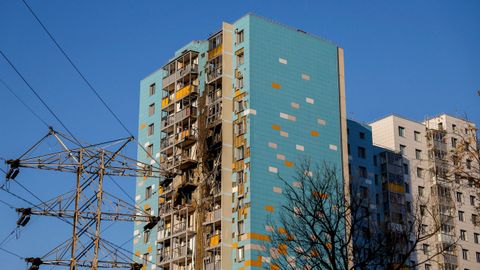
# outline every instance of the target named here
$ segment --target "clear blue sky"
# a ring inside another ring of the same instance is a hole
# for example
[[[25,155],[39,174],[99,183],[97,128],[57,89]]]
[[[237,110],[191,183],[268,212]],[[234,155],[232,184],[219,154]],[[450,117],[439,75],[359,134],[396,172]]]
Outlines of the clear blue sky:
[[[480,1],[466,1],[236,1],[48,1],[30,0],[30,4],[77,64],[130,129],[136,133],[137,125],[139,80],[163,65],[176,49],[194,39],[203,39],[220,28],[221,21],[232,22],[247,12],[252,12],[337,42],[345,51],[347,106],[348,115],[356,120],[370,121],[394,112],[417,121],[443,112],[465,116],[480,125],[480,97],[475,94],[480,87]],[[0,46],[74,133],[84,140],[94,142],[125,136],[125,132],[105,110],[70,67],[19,0],[1,0],[0,5]],[[0,86],[0,110],[2,121],[0,136],[0,156],[9,158],[17,156],[47,131],[10,93]],[[57,221],[46,218],[34,218],[29,227],[22,230],[20,239],[9,241],[5,247],[24,256],[38,256],[69,236],[70,228]],[[46,199],[73,186],[72,175],[56,175],[24,170],[17,179]],[[54,126],[60,127],[34,98],[25,86],[1,58],[0,77]],[[0,240],[13,229],[17,215],[4,205],[0,205]],[[132,237],[131,224],[113,226],[110,232],[114,242],[120,243]],[[18,259],[0,251],[0,269],[22,269],[26,265]],[[134,192],[134,179],[118,179],[127,190]],[[24,206],[2,192],[0,198],[19,206]],[[22,194],[18,186],[12,185],[12,189]],[[128,153],[136,154],[133,144]],[[115,194],[120,192],[111,186]]]

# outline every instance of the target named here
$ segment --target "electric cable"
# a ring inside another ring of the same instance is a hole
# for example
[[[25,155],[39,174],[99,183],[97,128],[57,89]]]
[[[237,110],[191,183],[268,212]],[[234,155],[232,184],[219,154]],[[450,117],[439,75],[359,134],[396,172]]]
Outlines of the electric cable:
[[[139,146],[144,150],[151,159],[160,166],[159,162],[147,151],[144,146],[140,144],[140,143],[133,134],[126,126],[101,96],[93,85],[80,70],[70,57],[55,38],[45,25],[26,1],[22,0],[22,1],[27,8],[31,14],[39,24],[62,54],[67,60],[86,84],[89,88],[111,114],[127,133],[137,141]]]
[[[23,260],[25,258],[15,253],[4,248],[0,247],[0,251],[1,250],[9,254],[19,258],[19,259]]]
[[[46,121],[39,116],[32,108],[17,95],[5,81],[1,78],[0,79],[0,83],[2,83],[5,88],[21,103],[40,121],[48,128],[50,127],[46,122]]]

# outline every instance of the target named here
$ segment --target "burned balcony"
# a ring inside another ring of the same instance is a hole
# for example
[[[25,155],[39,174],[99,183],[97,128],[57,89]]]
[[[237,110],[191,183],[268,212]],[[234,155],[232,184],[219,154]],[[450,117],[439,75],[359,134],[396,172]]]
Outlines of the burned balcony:
[[[197,141],[197,131],[194,129],[187,129],[178,133],[175,137],[176,138],[175,143],[177,147],[183,148],[187,147],[191,145]]]
[[[221,241],[221,237],[220,232],[207,236],[205,239],[205,243],[204,245],[206,250],[213,249],[219,247],[220,247]]]
[[[168,148],[174,145],[175,143],[175,137],[174,135],[170,135],[170,136],[165,137],[161,139],[161,142],[160,147],[162,151],[164,151]]]
[[[217,222],[221,220],[221,209],[216,209],[216,210],[209,212],[206,213],[205,218],[205,222],[202,224],[208,224]]]
[[[188,85],[181,88],[175,92],[175,101],[177,102],[186,97],[192,96],[196,97],[199,93],[198,86],[194,85]]]
[[[186,257],[192,257],[193,253],[193,249],[189,247],[185,244],[185,245],[178,246],[173,248],[173,254],[172,252],[173,260],[173,261],[182,260]]]
[[[195,77],[198,73],[198,52],[194,51],[186,51],[181,55],[164,66],[163,69],[165,73],[162,83],[163,87],[165,88],[172,84],[177,80],[189,74]]]
[[[161,119],[161,127],[162,131],[166,132],[170,132],[173,131],[173,125],[175,122],[175,115],[171,114],[167,116],[166,116]]]
[[[221,258],[220,254],[216,254],[218,255],[204,257],[204,269],[207,270],[217,270],[221,269]]]
[[[164,247],[157,250],[157,263],[161,265],[161,264],[165,264],[169,262],[172,258],[172,252],[170,248],[168,247]]]

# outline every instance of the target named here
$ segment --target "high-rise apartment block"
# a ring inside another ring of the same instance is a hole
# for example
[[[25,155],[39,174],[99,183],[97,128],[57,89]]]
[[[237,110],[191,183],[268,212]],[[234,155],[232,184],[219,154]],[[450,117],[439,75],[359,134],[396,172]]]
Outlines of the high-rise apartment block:
[[[479,165],[465,156],[452,158],[461,139],[468,138],[469,142],[476,145],[476,133],[473,123],[443,114],[420,123],[394,115],[383,118],[368,125],[345,119],[343,50],[331,42],[248,13],[232,24],[223,23],[221,29],[204,40],[193,41],[177,51],[163,67],[143,79],[140,86],[139,141],[138,160],[163,170],[162,178],[146,176],[137,180],[136,204],[160,219],[153,229],[137,221],[134,231],[134,258],[143,264],[143,269],[207,270],[232,269],[257,269],[269,267],[271,254],[267,243],[273,229],[268,220],[275,220],[284,201],[282,179],[288,179],[295,187],[295,167],[304,159],[318,164],[325,161],[339,169],[339,184],[349,189],[347,193],[363,200],[362,208],[373,215],[371,221],[380,228],[401,231],[409,221],[413,210],[428,205],[434,217],[421,224],[426,230],[435,222],[441,222],[441,230],[410,254],[397,254],[400,262],[407,257],[406,266],[414,265],[446,246],[459,242],[442,255],[421,265],[425,269],[478,269],[480,265],[480,232],[474,224],[477,220],[478,197],[473,186],[465,175],[453,173],[451,169],[459,162],[469,169]],[[389,261],[385,268],[396,265],[397,261]],[[396,245],[409,245],[407,240]]]
[[[374,144],[400,152],[405,160],[404,167],[410,176],[409,186],[405,187],[408,194],[407,199],[420,209],[431,209],[432,215],[430,219],[424,220],[425,231],[434,225],[441,228],[436,235],[423,242],[416,253],[416,262],[423,262],[434,253],[444,250],[443,254],[423,264],[424,269],[478,269],[480,265],[480,232],[477,221],[478,193],[477,188],[468,176],[473,177],[478,171],[478,165],[475,160],[470,160],[467,154],[458,151],[459,144],[466,143],[476,148],[476,129],[474,123],[444,114],[437,117],[430,118],[422,122],[418,122],[394,115],[383,118],[370,124],[372,131]]]
[[[280,176],[289,180],[295,173],[295,164],[305,157],[319,163],[327,160],[339,169],[341,180],[347,164],[345,103],[344,92],[343,50],[331,42],[257,16],[248,14],[232,24],[223,23],[221,29],[204,41],[194,41],[177,51],[164,67],[142,80],[140,90],[140,117],[139,140],[148,153],[139,148],[138,159],[151,165],[160,163],[166,174],[160,181],[152,177],[138,178],[136,201],[139,206],[161,219],[156,227],[145,231],[141,222],[135,225],[134,249],[136,257],[142,257],[144,269],[258,269],[268,266],[270,253],[264,248],[272,228],[268,224],[268,218],[276,218],[283,202]]]

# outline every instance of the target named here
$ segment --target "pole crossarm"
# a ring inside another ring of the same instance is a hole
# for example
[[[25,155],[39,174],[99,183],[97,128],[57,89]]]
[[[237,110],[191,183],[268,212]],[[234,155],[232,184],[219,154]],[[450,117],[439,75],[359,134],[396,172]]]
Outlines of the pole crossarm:
[[[135,270],[140,270],[143,266],[132,261],[132,254],[126,254],[118,247],[102,238],[102,222],[113,222],[120,221],[145,223],[144,230],[151,230],[159,221],[159,217],[154,216],[137,206],[129,203],[104,190],[104,176],[148,177],[167,179],[173,177],[165,170],[155,166],[153,161],[149,164],[124,156],[122,152],[129,142],[133,141],[133,137],[119,139],[96,144],[86,144],[50,128],[49,132],[18,158],[7,160],[10,169],[6,175],[7,181],[14,181],[19,174],[21,168],[27,168],[72,173],[76,175],[75,188],[71,191],[63,194],[47,201],[40,200],[40,204],[27,208],[16,208],[20,216],[17,222],[18,226],[26,226],[32,216],[45,216],[56,217],[72,226],[72,234],[71,238],[57,246],[44,256],[27,258],[26,262],[31,265],[29,269],[39,269],[40,265],[62,266],[74,270],[81,268],[87,268],[95,270],[102,268],[125,268]],[[51,139],[58,148],[52,152]]]

